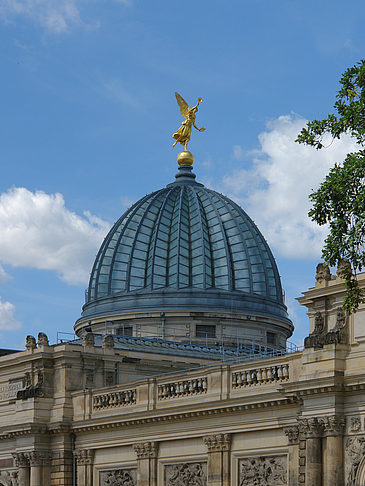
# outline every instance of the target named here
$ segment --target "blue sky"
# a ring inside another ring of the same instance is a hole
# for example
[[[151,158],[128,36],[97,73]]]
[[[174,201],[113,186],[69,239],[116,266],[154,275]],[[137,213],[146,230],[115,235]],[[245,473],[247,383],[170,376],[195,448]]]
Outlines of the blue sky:
[[[178,148],[172,149],[172,134],[182,122],[173,92],[178,91],[192,104],[199,95],[204,99],[198,113],[197,124],[208,129],[203,133],[195,133],[189,146],[195,156],[195,171],[199,180],[237,200],[254,219],[275,253],[291,314],[297,329],[293,340],[299,344],[308,331],[305,313],[293,299],[314,283],[314,273],[324,233],[307,219],[307,194],[318,185],[330,166],[354,146],[348,137],[319,152],[292,142],[306,119],[325,117],[332,109],[340,73],[363,57],[365,42],[363,2],[354,1],[348,9],[341,1],[195,0],[182,2],[137,0],[0,0],[1,128],[0,159],[0,347],[22,347],[25,335],[45,331],[54,342],[58,331],[70,332],[81,311],[88,275],[97,250],[109,227],[132,202],[170,182],[174,178]]]

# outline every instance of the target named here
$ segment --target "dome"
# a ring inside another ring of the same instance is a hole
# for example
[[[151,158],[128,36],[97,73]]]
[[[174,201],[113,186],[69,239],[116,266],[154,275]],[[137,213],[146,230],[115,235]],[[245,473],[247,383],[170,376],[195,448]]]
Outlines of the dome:
[[[196,182],[191,167],[181,166],[174,182],[166,187],[145,196],[128,209],[114,225],[105,239],[98,253],[92,270],[81,320],[85,322],[94,317],[155,310],[164,311],[171,309],[236,312],[274,318],[291,325],[287,315],[280,279],[274,258],[266,241],[252,220],[237,204],[227,197]]]

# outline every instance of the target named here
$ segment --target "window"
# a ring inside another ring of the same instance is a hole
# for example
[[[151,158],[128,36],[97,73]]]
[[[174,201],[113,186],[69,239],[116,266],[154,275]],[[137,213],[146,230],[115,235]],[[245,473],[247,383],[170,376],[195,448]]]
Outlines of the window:
[[[267,344],[270,345],[275,345],[276,343],[276,337],[275,333],[271,332],[267,332],[266,336]]]
[[[216,336],[216,326],[214,325],[196,325],[196,337],[205,338],[215,338]]]
[[[123,326],[125,327],[120,327],[116,329],[116,333],[117,335],[126,336],[133,336],[133,327],[131,326]]]

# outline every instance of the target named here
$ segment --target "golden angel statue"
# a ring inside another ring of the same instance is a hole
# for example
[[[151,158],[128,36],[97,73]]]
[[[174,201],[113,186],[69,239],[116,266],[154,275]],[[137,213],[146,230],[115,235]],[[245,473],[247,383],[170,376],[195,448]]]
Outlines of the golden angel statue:
[[[193,125],[198,131],[205,131],[205,128],[199,128],[195,125],[195,121],[196,117],[195,115],[198,110],[199,103],[203,102],[202,98],[198,98],[198,102],[194,107],[190,108],[185,100],[175,91],[176,100],[180,108],[180,113],[185,119],[182,123],[181,127],[173,134],[173,138],[176,140],[173,145],[173,148],[178,142],[184,146],[184,150],[187,151],[187,146],[190,140]]]

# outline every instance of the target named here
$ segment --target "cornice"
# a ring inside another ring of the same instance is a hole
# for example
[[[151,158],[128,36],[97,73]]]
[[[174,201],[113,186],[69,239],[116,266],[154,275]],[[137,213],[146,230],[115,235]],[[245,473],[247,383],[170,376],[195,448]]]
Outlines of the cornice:
[[[90,432],[98,430],[115,429],[131,426],[165,422],[170,423],[187,419],[207,417],[213,417],[219,415],[225,415],[235,413],[239,413],[277,407],[296,405],[297,402],[295,397],[285,397],[259,402],[233,405],[207,409],[193,410],[182,412],[171,412],[166,410],[160,415],[156,415],[156,411],[147,415],[143,415],[143,413],[133,414],[133,419],[116,420],[119,416],[105,418],[104,421],[92,419],[85,421],[73,422],[72,429],[75,433],[80,432]]]
[[[23,436],[36,435],[42,435],[48,433],[48,429],[46,424],[21,424],[23,425],[16,426],[11,430],[9,430],[9,427],[2,427],[0,430],[0,440],[7,440],[12,439]]]

